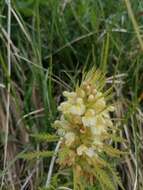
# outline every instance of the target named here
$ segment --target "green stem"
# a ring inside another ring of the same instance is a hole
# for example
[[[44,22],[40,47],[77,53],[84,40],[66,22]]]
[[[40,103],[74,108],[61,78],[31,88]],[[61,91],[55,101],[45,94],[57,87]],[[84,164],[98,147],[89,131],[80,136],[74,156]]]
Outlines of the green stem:
[[[133,12],[130,1],[128,0],[124,0],[128,11],[128,14],[131,20],[135,31],[140,45],[141,47],[142,52],[143,50],[143,43],[140,32],[139,27],[136,20],[134,15]]]
[[[76,169],[74,164],[73,169],[73,190],[76,190]]]

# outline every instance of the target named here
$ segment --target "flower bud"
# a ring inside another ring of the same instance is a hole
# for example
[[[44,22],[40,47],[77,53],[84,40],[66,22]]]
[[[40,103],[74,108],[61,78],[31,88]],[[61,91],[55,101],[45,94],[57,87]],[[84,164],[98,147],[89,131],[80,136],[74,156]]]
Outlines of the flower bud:
[[[75,134],[73,132],[69,132],[65,134],[65,141],[66,139],[65,144],[68,146],[72,146],[70,145],[74,142],[75,138]]]
[[[88,101],[90,102],[94,101],[94,94],[93,96],[92,94],[88,96]]]

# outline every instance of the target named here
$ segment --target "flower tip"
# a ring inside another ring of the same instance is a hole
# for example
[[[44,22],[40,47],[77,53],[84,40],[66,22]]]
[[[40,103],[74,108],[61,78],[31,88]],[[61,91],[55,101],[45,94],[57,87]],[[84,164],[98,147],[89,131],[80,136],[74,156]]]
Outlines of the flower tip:
[[[69,132],[65,134],[65,141],[66,139],[65,143],[68,147],[69,146],[75,141],[75,134],[73,132]]]
[[[113,106],[109,106],[108,110],[112,112],[115,111],[115,107]]]
[[[90,94],[92,95],[89,95],[88,100],[90,102],[94,101],[94,95]]]

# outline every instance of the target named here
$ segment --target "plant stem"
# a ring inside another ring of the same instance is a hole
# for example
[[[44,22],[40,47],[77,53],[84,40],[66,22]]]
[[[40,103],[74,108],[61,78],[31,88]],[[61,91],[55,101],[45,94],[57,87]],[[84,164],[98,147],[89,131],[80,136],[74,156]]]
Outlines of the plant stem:
[[[139,27],[135,18],[133,12],[131,5],[130,0],[124,0],[128,11],[129,16],[131,20],[135,31],[140,45],[142,52],[143,50],[143,42],[140,34]]]
[[[10,82],[11,72],[11,46],[10,48],[11,40],[11,0],[7,0],[6,2],[8,7],[8,13],[7,17],[8,15],[7,28],[7,35],[8,33],[7,40],[7,56],[8,70],[7,68],[8,72],[8,81],[7,90],[6,111],[6,119],[5,132],[5,136],[4,153],[4,157],[3,168],[5,171],[7,159],[7,152],[8,140],[9,128],[9,124],[10,108],[10,94],[11,86]],[[1,190],[3,186],[4,176],[2,177]]]
[[[53,169],[54,165],[58,151],[60,146],[62,142],[62,137],[57,144],[55,150],[53,157],[52,157],[49,169],[46,183],[45,187],[47,188],[51,186],[50,185]]]

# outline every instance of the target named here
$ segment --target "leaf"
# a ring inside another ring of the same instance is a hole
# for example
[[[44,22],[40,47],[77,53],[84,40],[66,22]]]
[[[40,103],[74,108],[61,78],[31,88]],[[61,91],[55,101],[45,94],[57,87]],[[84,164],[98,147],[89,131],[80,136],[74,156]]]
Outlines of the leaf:
[[[120,136],[118,136],[114,134],[109,134],[108,132],[108,134],[104,136],[105,141],[106,140],[111,139],[115,142],[126,142],[128,141]]]
[[[104,167],[105,169],[105,167],[109,170],[109,174],[110,172],[112,176],[116,185],[118,186],[119,185],[120,186],[122,190],[124,190],[124,188],[121,182],[120,177],[116,171],[114,169],[109,162],[106,161],[101,158],[98,158],[98,159],[102,164]]]
[[[99,181],[101,186],[102,186],[102,189],[115,190],[115,186],[113,182],[112,183],[112,179],[109,175],[105,169],[102,169],[97,166],[93,166],[95,167],[96,176],[98,180]]]
[[[51,135],[46,133],[42,133],[38,134],[30,135],[40,141],[49,142],[54,142],[59,140],[59,137],[55,135]]]
[[[103,147],[103,151],[104,151],[109,155],[113,157],[120,157],[122,155],[127,153],[125,152],[121,151],[118,149],[111,147],[113,146],[104,145]]]
[[[28,159],[26,160],[31,160],[36,158],[37,160],[37,157],[42,157],[42,158],[46,157],[50,157],[53,156],[54,152],[52,151],[38,151],[36,152],[26,153],[19,156],[19,158]]]

